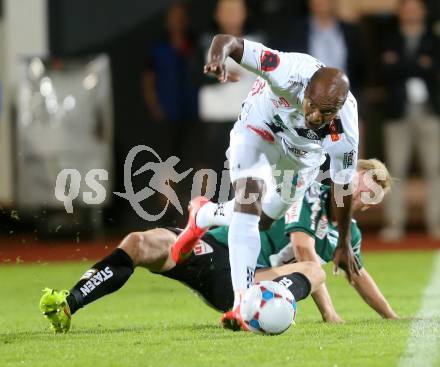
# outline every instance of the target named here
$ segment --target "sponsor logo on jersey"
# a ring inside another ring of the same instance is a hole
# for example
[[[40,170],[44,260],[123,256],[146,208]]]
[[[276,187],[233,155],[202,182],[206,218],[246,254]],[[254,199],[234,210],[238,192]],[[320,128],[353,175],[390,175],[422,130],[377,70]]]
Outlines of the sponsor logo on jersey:
[[[297,133],[300,136],[306,138],[310,140],[319,140],[321,139],[319,135],[317,133],[310,129],[304,128],[294,128],[294,129]]]
[[[288,82],[289,88],[297,88],[304,89],[305,87],[303,82],[295,79],[290,79]]]
[[[275,134],[282,132],[286,129],[286,126],[279,115],[275,115],[274,118],[274,120],[270,122],[264,122],[267,127]]]
[[[272,97],[271,101],[276,108],[280,108],[280,107],[284,108],[288,108],[292,106],[290,104],[284,97],[280,97],[277,99],[273,99]]]
[[[262,91],[266,85],[266,81],[263,79],[259,77],[255,80],[251,90],[251,95],[254,96],[258,94],[261,94]]]
[[[295,156],[298,158],[305,158],[308,152],[299,148],[298,148],[291,143],[287,140],[283,138],[281,138],[281,143],[282,141],[284,151],[288,150],[290,152]]]
[[[261,55],[260,62],[261,60],[261,67],[262,71],[269,72],[275,70],[278,66],[280,62],[280,60],[279,55],[270,51],[266,50],[264,50]]]
[[[80,289],[84,298],[86,296],[98,286],[106,281],[112,277],[113,273],[111,269],[108,266],[104,269],[99,271],[95,269],[91,269],[86,272],[81,279],[89,279]],[[89,278],[84,278],[87,276]]]
[[[319,136],[313,131],[308,129],[306,132],[306,137],[312,140],[319,140]]]
[[[304,201],[300,200],[294,202],[286,213],[285,216],[285,223],[288,224],[293,223],[299,221],[300,214],[302,207],[303,202]]]
[[[324,215],[323,215],[318,222],[315,235],[316,235],[316,237],[320,239],[324,239],[326,236],[328,232],[328,220],[326,216]]]
[[[296,157],[301,158],[305,158],[308,152],[304,150],[294,147],[289,148],[289,149]]]
[[[296,189],[300,189],[304,187],[306,183],[306,182],[303,176],[300,176],[297,181],[296,185]]]
[[[329,128],[331,139],[334,143],[335,142],[339,140],[340,140],[340,135],[339,135],[337,126],[334,120],[332,120],[329,124]]]
[[[203,241],[200,241],[195,247],[193,251],[196,256],[204,255],[209,253],[213,253],[213,249],[210,245]]]
[[[268,142],[273,143],[275,142],[275,138],[273,134],[270,132],[261,128],[256,127],[248,124],[246,127],[254,132],[260,136],[263,140]]]
[[[349,152],[344,153],[343,164],[343,168],[345,169],[353,166],[354,164],[355,150],[352,150]]]
[[[298,135],[305,138],[312,140],[319,140],[323,139],[330,134],[332,141],[338,141],[340,138],[340,136],[343,132],[342,124],[340,119],[335,119],[329,124],[327,124],[317,130],[313,130],[305,128],[294,128]]]

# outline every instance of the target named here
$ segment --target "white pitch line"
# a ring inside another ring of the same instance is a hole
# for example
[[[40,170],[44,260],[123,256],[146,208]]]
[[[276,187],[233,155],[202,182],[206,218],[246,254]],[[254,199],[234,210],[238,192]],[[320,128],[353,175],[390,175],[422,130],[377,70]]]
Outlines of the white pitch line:
[[[427,367],[435,366],[439,356],[440,334],[440,250],[436,255],[432,275],[429,283],[424,292],[421,306],[415,317],[411,325],[411,330],[406,350],[400,360],[399,367],[416,367],[420,366]]]

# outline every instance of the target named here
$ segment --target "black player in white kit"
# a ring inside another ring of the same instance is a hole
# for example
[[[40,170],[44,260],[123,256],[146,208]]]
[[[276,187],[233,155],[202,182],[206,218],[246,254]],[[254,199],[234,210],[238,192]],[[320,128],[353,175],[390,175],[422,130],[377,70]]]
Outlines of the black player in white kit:
[[[359,134],[358,129],[357,102],[349,90],[349,81],[345,74],[338,69],[328,68],[311,56],[298,53],[285,53],[270,49],[261,44],[227,35],[216,35],[212,42],[205,67],[205,73],[215,75],[220,82],[237,81],[235,75],[229,74],[225,66],[226,57],[230,57],[246,69],[258,75],[255,85],[244,102],[241,112],[230,134],[230,146],[227,153],[230,163],[230,175],[235,191],[235,198],[229,202],[215,204],[201,197],[192,200],[189,209],[189,220],[186,228],[179,236],[173,248],[173,258],[177,263],[185,260],[201,237],[210,226],[229,225],[228,237],[232,280],[235,297],[233,310],[225,313],[222,320],[225,327],[233,329],[240,320],[239,306],[243,293],[253,282],[257,258],[260,251],[259,229],[268,228],[273,221],[282,217],[293,202],[302,200],[305,191],[316,178],[327,153],[330,157],[330,176],[333,182],[333,192],[342,193],[336,215],[340,234],[334,260],[335,270],[343,264],[349,278],[358,271],[350,243],[350,229],[352,206],[351,182],[356,169]]]

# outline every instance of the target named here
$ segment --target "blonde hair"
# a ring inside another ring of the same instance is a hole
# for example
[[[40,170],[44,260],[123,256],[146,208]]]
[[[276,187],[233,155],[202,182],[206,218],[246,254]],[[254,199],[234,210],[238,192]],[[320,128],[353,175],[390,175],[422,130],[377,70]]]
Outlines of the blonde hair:
[[[373,170],[381,174],[373,173],[372,177],[375,182],[382,187],[382,188],[386,193],[390,190],[392,185],[393,179],[384,163],[377,159],[374,158],[370,159],[359,159],[357,165],[357,171],[368,171]]]

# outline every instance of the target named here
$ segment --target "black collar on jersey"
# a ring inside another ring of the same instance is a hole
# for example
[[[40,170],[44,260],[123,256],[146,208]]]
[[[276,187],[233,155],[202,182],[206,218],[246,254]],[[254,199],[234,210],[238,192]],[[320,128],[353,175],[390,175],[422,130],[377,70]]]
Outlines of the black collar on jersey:
[[[339,134],[343,133],[343,129],[341,120],[340,119],[336,119],[331,122],[334,123],[334,124],[336,128],[333,127],[333,131],[330,130],[330,124],[327,124],[322,128],[315,130],[310,129],[306,128],[294,128],[294,129],[298,134],[300,136],[306,138],[310,140],[320,140],[324,139],[327,135],[330,135],[335,133]]]

